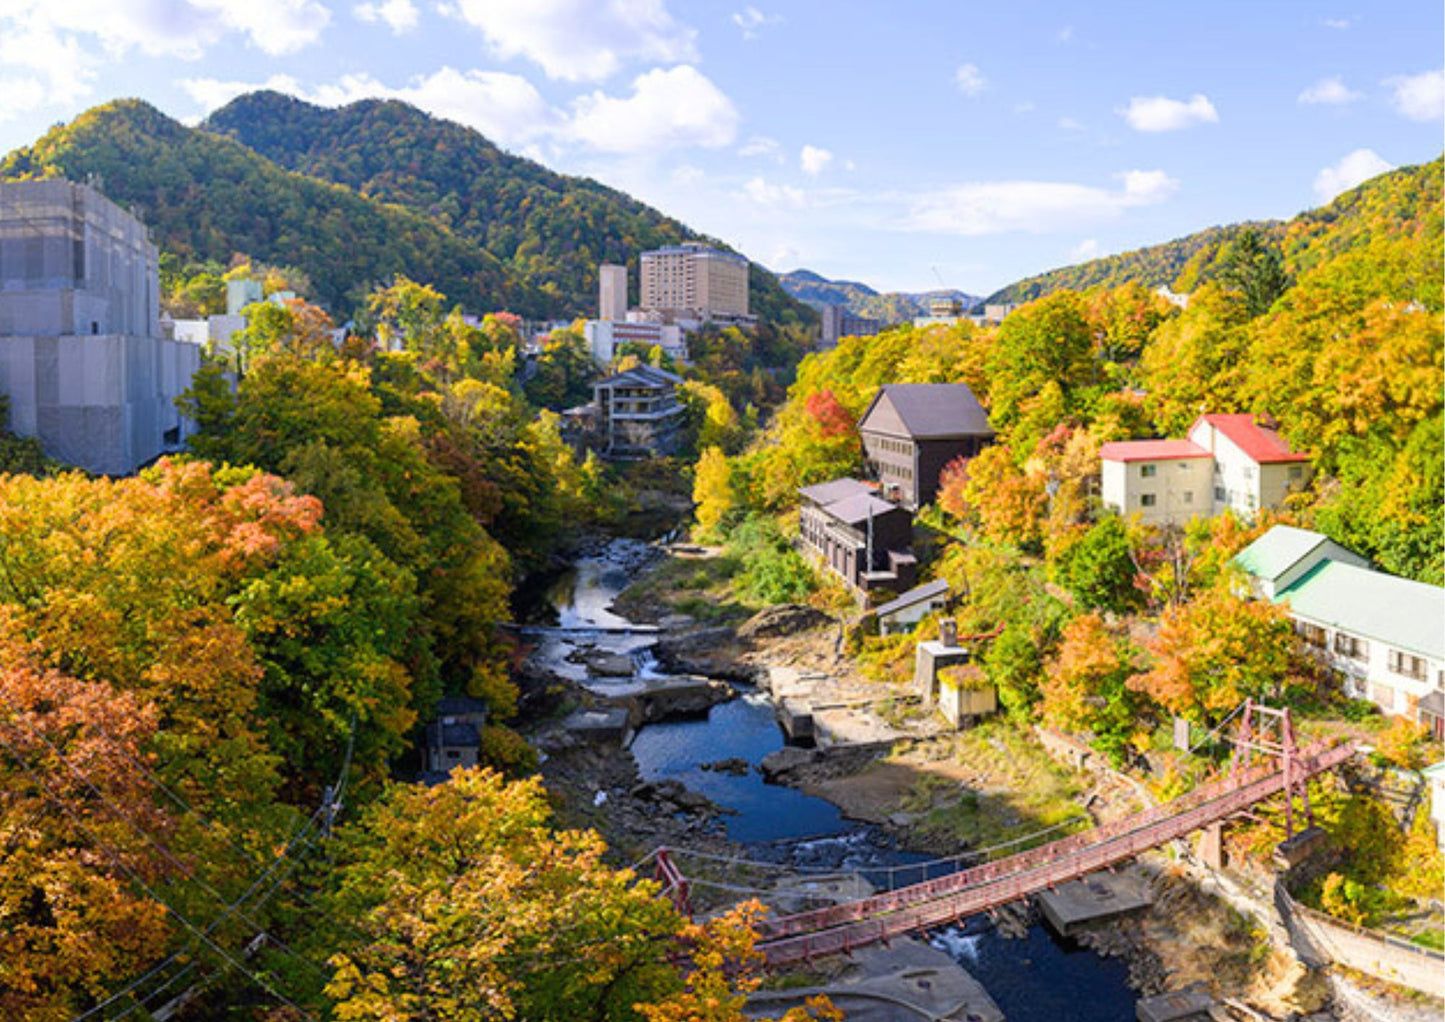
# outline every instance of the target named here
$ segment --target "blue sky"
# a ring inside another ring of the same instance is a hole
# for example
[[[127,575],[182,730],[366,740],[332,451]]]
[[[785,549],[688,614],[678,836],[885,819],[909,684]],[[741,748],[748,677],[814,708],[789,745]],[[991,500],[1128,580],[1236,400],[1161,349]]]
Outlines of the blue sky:
[[[1210,4],[791,0],[0,0],[0,150],[28,143],[53,124],[112,97],[138,96],[189,122],[243,91],[266,84],[327,105],[388,94],[477,128],[507,149],[624,189],[780,271],[802,267],[892,290],[950,286],[982,294],[1033,272],[1172,238],[1217,223],[1292,215],[1388,167],[1431,160],[1442,150],[1442,9],[1424,0],[1217,2]]]

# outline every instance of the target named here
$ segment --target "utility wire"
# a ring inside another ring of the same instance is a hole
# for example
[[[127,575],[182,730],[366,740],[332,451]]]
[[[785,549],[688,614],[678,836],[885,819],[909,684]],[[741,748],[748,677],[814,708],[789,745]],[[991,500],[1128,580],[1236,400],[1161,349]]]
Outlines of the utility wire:
[[[45,779],[36,773],[7,736],[0,730],[0,742],[21,769],[76,825],[112,862],[181,925],[232,966],[249,978],[277,1000],[314,1022],[315,1017],[275,988],[262,977],[254,973],[163,899],[127,861],[106,842],[100,839],[69,804],[59,796]]]

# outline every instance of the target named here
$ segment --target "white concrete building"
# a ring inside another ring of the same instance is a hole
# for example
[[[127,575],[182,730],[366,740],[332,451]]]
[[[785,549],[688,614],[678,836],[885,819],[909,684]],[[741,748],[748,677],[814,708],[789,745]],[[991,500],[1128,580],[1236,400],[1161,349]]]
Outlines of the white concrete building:
[[[1310,653],[1339,677],[1347,696],[1374,701],[1384,712],[1425,722],[1437,738],[1445,738],[1445,589],[1369,569],[1368,561],[1315,532],[1277,525],[1236,555],[1234,563],[1246,572],[1256,595],[1284,606]]]
[[[144,224],[91,188],[62,180],[0,182],[0,390],[10,401],[10,428],[20,435],[37,437],[48,455],[100,474],[123,475],[181,443],[189,428],[174,405],[200,363],[201,347],[161,336],[157,251]]]
[[[625,320],[628,309],[627,280],[627,269],[625,265],[603,264],[599,267],[599,320],[615,322]]]
[[[676,361],[685,362],[689,359],[685,333],[680,325],[642,322],[621,322],[601,320],[589,320],[584,323],[584,336],[594,361],[601,366],[609,365],[622,345],[632,343],[659,347]]]
[[[1207,517],[1229,510],[1250,519],[1261,509],[1279,507],[1290,492],[1304,488],[1312,476],[1307,454],[1292,451],[1274,429],[1258,424],[1249,414],[1201,415],[1189,429],[1188,439],[1147,440],[1106,443],[1101,449],[1101,495],[1103,504],[1121,514],[1139,514],[1147,524],[1180,526],[1195,516]]]

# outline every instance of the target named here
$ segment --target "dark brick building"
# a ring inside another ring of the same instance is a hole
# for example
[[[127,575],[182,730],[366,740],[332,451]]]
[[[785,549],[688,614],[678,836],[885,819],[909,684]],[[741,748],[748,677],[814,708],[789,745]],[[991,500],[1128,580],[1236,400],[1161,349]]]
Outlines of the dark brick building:
[[[884,496],[914,510],[935,500],[943,467],[958,457],[973,458],[994,436],[985,412],[967,385],[961,384],[891,384],[882,386],[858,422],[867,464],[878,481]]]
[[[853,588],[865,592],[880,589],[899,591],[910,588],[916,579],[917,562],[911,550],[912,514],[906,509],[880,499],[869,485],[853,479],[845,478],[800,489],[800,524],[798,541],[805,553],[811,554]]]

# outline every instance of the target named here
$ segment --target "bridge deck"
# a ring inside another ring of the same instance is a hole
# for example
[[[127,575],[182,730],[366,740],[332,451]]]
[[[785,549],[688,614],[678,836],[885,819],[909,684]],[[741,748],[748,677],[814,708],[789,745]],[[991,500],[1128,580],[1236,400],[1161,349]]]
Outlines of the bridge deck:
[[[1283,772],[1270,763],[1200,788],[1146,812],[1025,852],[940,878],[854,902],[767,921],[761,925],[759,948],[773,965],[842,952],[972,915],[1112,865],[1228,817],[1253,804],[1285,790],[1287,782]],[[1295,783],[1340,765],[1354,755],[1353,745],[1315,745],[1301,752],[1288,781]]]

